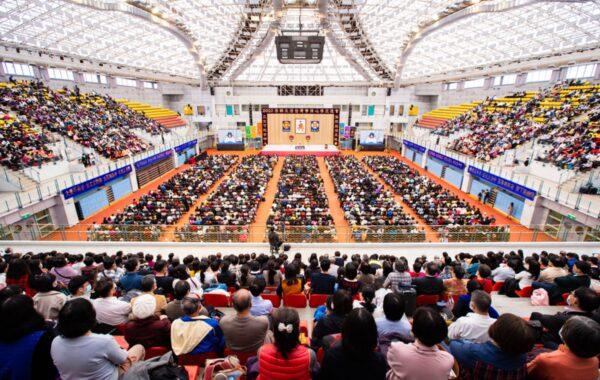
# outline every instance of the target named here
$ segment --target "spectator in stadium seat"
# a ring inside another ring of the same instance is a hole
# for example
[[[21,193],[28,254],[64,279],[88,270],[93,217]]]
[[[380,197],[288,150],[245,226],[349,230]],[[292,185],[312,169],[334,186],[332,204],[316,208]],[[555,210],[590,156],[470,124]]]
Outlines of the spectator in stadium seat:
[[[102,268],[98,272],[97,279],[107,278],[111,279],[114,283],[118,283],[124,272],[123,268],[117,266],[114,259],[110,257],[106,257],[103,259]]]
[[[441,295],[444,290],[443,280],[435,276],[438,274],[438,266],[435,262],[430,262],[426,264],[426,276],[412,279],[412,283],[415,287],[418,295]]]
[[[579,260],[574,262],[572,270],[574,272],[565,276],[555,278],[554,283],[551,284],[538,282],[533,282],[532,285],[533,289],[542,288],[548,292],[550,298],[550,302],[554,303],[561,300],[562,294],[570,292],[582,286],[585,287],[589,287],[591,282],[589,274],[591,270],[591,264],[588,262]]]
[[[328,274],[331,264],[330,260],[326,259],[322,259],[320,265],[321,271],[312,273],[310,286],[312,294],[327,294],[329,295],[334,293],[335,285],[337,281],[336,277]]]
[[[358,308],[351,311],[346,317],[343,323],[341,343],[336,344],[325,352],[319,379],[335,380],[368,379],[385,379],[386,365],[385,359],[381,353],[375,351],[377,344],[377,329],[373,315],[363,308]]]
[[[450,269],[451,278],[443,280],[444,287],[445,293],[448,297],[459,296],[463,295],[467,293],[466,285],[468,280],[464,278],[465,274],[465,269],[459,264],[457,263],[453,265],[449,265]]]
[[[271,344],[266,344],[260,348],[258,352],[259,372],[258,380],[282,380],[289,379],[306,380],[311,379],[311,373],[316,373],[318,369],[318,363],[314,351],[300,344],[300,331],[299,327],[300,321],[298,313],[295,309],[282,307],[276,310],[273,315],[273,330],[274,342]]]
[[[264,278],[265,276],[267,287],[279,287],[280,283],[281,283],[282,277],[281,273],[277,270],[277,266],[275,260],[271,259],[266,263],[266,268],[263,272]]]
[[[498,318],[489,328],[488,333],[491,340],[485,343],[475,343],[465,340],[452,340],[449,345],[450,352],[459,363],[461,373],[468,373],[472,379],[494,378],[526,379],[526,353],[532,349],[535,342],[535,337],[532,329],[525,320],[513,314],[505,313]]]
[[[548,267],[542,270],[538,279],[537,282],[547,283],[552,284],[556,278],[568,275],[568,271],[564,268],[565,264],[563,257],[555,254],[551,254],[548,259],[549,261]]]
[[[220,270],[216,277],[218,282],[224,284],[229,288],[234,288],[238,289],[239,287],[237,282],[237,278],[236,273],[230,271],[230,263],[228,260],[224,260],[221,265]]]
[[[399,290],[403,290],[408,289],[412,287],[412,278],[408,270],[407,262],[401,259],[396,261],[394,265],[394,271],[388,274],[383,284],[383,288],[389,288],[395,292]]]
[[[55,275],[49,273],[45,273],[35,276],[35,285],[37,292],[33,298],[35,310],[47,320],[57,320],[59,312],[67,301],[67,296],[56,289],[58,286]]]
[[[384,316],[375,319],[378,335],[380,338],[384,335],[394,333],[410,338],[411,338],[411,326],[404,314],[404,302],[398,293],[389,293],[385,295],[383,302],[383,308]]]
[[[121,290],[126,293],[132,290],[141,290],[142,276],[138,273],[139,267],[139,262],[137,258],[130,258],[125,264],[125,268],[126,272],[119,280],[118,285]]]
[[[150,347],[170,347],[170,332],[171,324],[169,320],[164,316],[160,318],[155,314],[156,306],[156,300],[151,294],[145,294],[135,298],[136,302],[132,305],[132,313],[134,319],[128,322],[125,327],[124,337],[130,346],[138,344],[142,345],[146,349]]]
[[[33,279],[31,276],[32,274],[28,264],[26,261],[20,258],[17,258],[10,260],[8,266],[6,274],[6,285],[9,286],[13,285],[18,286],[29,296],[32,297],[34,296],[36,291],[31,287],[31,283]]]
[[[50,271],[56,277],[56,281],[65,288],[67,287],[71,278],[80,274],[69,265],[64,255],[58,255],[50,260],[54,265]]]
[[[511,279],[515,277],[516,271],[519,265],[518,261],[514,259],[510,259],[505,263],[501,263],[496,269],[492,270],[491,274],[493,282],[504,282],[508,279]]]
[[[182,318],[175,320],[171,325],[171,344],[173,351],[176,355],[188,354],[199,354],[211,352],[221,353],[225,343],[223,333],[217,320],[200,315],[201,306],[199,298],[194,296],[183,298],[182,307],[185,314]]]
[[[357,265],[350,261],[344,268],[344,274],[342,278],[339,282],[339,288],[347,291],[353,296],[357,294],[361,290],[362,284],[357,278],[358,274]]]
[[[190,289],[188,283],[180,280],[175,283],[174,289],[174,300],[169,302],[165,307],[163,311],[167,315],[168,319],[172,322],[177,319],[182,317],[185,315],[183,311],[182,304],[183,299],[190,294]],[[209,314],[206,312],[206,317]]]
[[[331,306],[332,312],[328,314],[316,323],[312,333],[311,346],[315,351],[322,345],[322,339],[328,335],[340,333],[342,329],[342,325],[345,317],[352,309],[352,297],[349,292],[342,290],[337,290],[332,297],[332,304]]]
[[[173,278],[168,275],[168,266],[166,260],[157,260],[154,264],[154,269],[153,267],[157,287],[160,294],[167,295],[173,295]]]
[[[387,380],[412,379],[420,379],[437,380],[448,379],[454,363],[453,357],[447,352],[438,348],[437,345],[445,339],[448,331],[446,323],[438,311],[428,307],[420,307],[414,312],[412,324],[412,332],[415,338],[415,343],[394,342],[388,350],[387,359],[390,369],[387,374]]]
[[[576,316],[571,318],[566,322],[561,330],[561,336],[564,344],[560,345],[556,351],[540,354],[532,361],[527,366],[528,378],[534,380],[559,380],[571,378],[585,380],[592,380],[597,379],[599,361],[597,357],[600,353],[600,324],[588,318],[580,316]]]
[[[480,284],[483,290],[488,293],[492,293],[491,292],[493,288],[493,282],[490,278],[491,274],[491,270],[489,266],[486,264],[480,264],[478,269],[477,272],[477,280]]]
[[[96,316],[94,308],[88,300],[81,298],[68,301],[59,314],[58,329],[60,336],[53,340],[51,350],[52,358],[58,370],[61,380],[115,379],[129,370],[135,362],[143,360],[146,350],[140,345],[136,345],[126,351],[119,347],[117,343],[111,335],[103,335],[90,333],[96,322]]]
[[[32,299],[22,294],[13,294],[0,303],[0,337],[0,377],[4,379],[25,380],[56,380],[57,372],[50,355],[50,348],[55,335],[54,330],[44,322],[44,318],[35,310]],[[3,292],[7,292],[11,288],[5,288]]]
[[[281,281],[277,289],[277,294],[281,297],[292,294],[301,294],[304,289],[304,278],[298,278],[299,273],[299,269],[297,265],[293,262],[285,266],[285,280]]]
[[[252,295],[250,314],[255,317],[262,316],[266,316],[270,315],[273,309],[273,305],[270,300],[266,300],[261,297],[262,292],[264,291],[266,282],[263,278],[255,279],[249,289]]]
[[[561,342],[560,331],[566,321],[575,316],[583,316],[593,318],[593,312],[600,307],[600,296],[593,290],[587,287],[580,287],[570,293],[567,299],[568,307],[568,311],[559,312],[553,315],[547,315],[537,312],[533,312],[530,317],[530,320],[540,321],[545,330],[541,338],[544,346],[555,350]]]
[[[448,339],[463,339],[471,341],[475,343],[484,343],[490,340],[488,333],[488,328],[497,320],[489,316],[489,310],[491,306],[491,296],[487,293],[481,290],[476,290],[471,293],[470,308],[474,311],[464,316],[459,318],[448,327]]]
[[[70,293],[70,299],[81,298],[85,298],[90,299],[92,290],[92,286],[89,282],[86,277],[82,276],[74,276],[69,283],[68,289]]]
[[[105,278],[97,282],[95,290],[99,298],[93,299],[93,304],[98,322],[110,326],[116,326],[124,324],[129,321],[129,315],[131,311],[131,307],[130,303],[120,300],[115,297],[116,288],[114,283],[109,279]]]
[[[98,268],[94,261],[94,259],[93,255],[86,255],[86,256],[83,261],[84,265],[80,270],[81,274],[87,278],[90,283],[95,284],[95,283],[97,279]]]
[[[234,351],[245,352],[256,352],[263,344],[269,328],[269,319],[263,316],[257,317],[252,316],[250,312],[252,304],[252,295],[248,290],[242,289],[234,293],[232,298],[233,308],[237,311],[235,315],[224,316],[219,322],[221,328],[225,337],[226,347]]]
[[[477,280],[473,279],[467,283],[467,294],[459,296],[458,301],[456,302],[452,312],[455,321],[459,318],[465,316],[469,313],[474,311],[470,308],[470,304],[471,296],[472,292],[476,290],[481,290],[481,286]],[[498,318],[499,314],[493,307],[489,307],[489,316],[493,318]]]
[[[141,285],[142,295],[151,295],[155,300],[155,307],[156,305],[155,313],[158,318],[162,314],[162,310],[166,307],[167,303],[166,296],[159,294],[155,294],[157,287],[156,281],[154,275],[147,275],[142,278]],[[136,301],[140,296],[137,296],[131,300],[132,309]]]

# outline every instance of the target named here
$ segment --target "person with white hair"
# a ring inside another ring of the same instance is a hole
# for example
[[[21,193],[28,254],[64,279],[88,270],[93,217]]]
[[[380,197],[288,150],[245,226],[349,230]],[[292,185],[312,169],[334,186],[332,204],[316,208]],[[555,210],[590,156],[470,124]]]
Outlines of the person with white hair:
[[[170,336],[171,324],[166,316],[159,317],[155,314],[156,306],[156,299],[150,294],[144,294],[136,298],[136,302],[133,303],[132,310],[133,319],[126,324],[124,334],[125,340],[132,346],[140,343],[144,348],[155,347],[170,347]]]

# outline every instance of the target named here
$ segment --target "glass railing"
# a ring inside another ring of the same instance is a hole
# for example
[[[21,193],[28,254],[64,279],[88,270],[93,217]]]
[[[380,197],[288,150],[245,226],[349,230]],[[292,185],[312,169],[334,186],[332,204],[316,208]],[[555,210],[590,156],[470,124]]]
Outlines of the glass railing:
[[[554,225],[538,226],[528,229],[522,228],[512,229],[508,226],[471,225],[467,226],[375,226],[287,226],[277,230],[283,241],[291,243],[401,243],[456,242],[508,242],[577,241],[591,241],[600,242],[600,229],[580,226],[570,229]],[[78,225],[71,227],[36,223],[25,226],[0,226],[0,240],[42,240],[69,241],[186,242],[222,243],[267,242],[268,225],[227,225],[213,226],[191,225]]]

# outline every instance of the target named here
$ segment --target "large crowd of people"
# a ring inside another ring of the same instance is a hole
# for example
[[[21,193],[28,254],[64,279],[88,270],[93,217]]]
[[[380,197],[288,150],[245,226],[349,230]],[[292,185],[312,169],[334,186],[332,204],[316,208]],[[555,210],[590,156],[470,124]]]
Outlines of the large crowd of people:
[[[267,223],[270,226],[274,225],[294,236],[300,237],[305,234],[324,235],[332,236],[333,220],[329,211],[328,200],[324,189],[323,180],[319,172],[318,163],[315,156],[289,156],[285,158],[278,187]]]
[[[8,247],[0,260],[0,373],[11,379],[52,379],[119,378],[145,359],[146,353],[161,347],[180,358],[200,355],[222,357],[228,352],[238,355],[250,378],[274,379],[282,374],[291,379],[432,379],[465,378],[558,379],[570,377],[585,380],[597,379],[600,349],[600,294],[591,287],[599,279],[598,256],[543,252],[525,257],[522,251],[502,253],[444,255],[432,259],[417,257],[410,268],[406,257],[394,255],[311,255],[306,264],[300,255],[247,254],[174,257],[148,254],[100,253],[75,254],[52,252],[18,254]],[[506,295],[530,287],[546,290],[552,303],[567,298],[568,309],[554,314],[532,313],[525,319],[509,312],[499,313],[492,304],[498,284]],[[265,296],[271,288],[283,298],[293,295],[325,295],[324,305],[315,309],[312,334],[303,329],[297,309],[276,306]],[[211,293],[227,296],[233,308],[224,313],[206,301]],[[110,334],[122,336],[129,348],[124,350]]]
[[[133,133],[132,129],[142,129],[152,134],[169,133],[155,121],[116,102],[107,95],[87,94],[81,93],[77,87],[73,89],[64,88],[56,92],[38,81],[12,81],[0,87],[0,106],[15,113],[19,117],[23,116],[27,118],[28,123],[37,125],[44,130],[58,133],[85,147],[93,149],[106,158],[115,159],[143,152],[151,148],[152,144],[141,139]],[[14,138],[16,144],[20,141],[27,142],[16,136],[5,136],[9,138]]]
[[[445,226],[484,225],[490,225],[495,222],[494,218],[483,213],[476,207],[458,197],[450,191],[423,176],[403,163],[397,158],[389,156],[367,156],[362,160],[383,179],[396,193],[401,195],[404,202],[411,208],[429,225]]]
[[[170,225],[176,223],[191,207],[200,195],[205,194],[215,182],[221,178],[231,166],[237,162],[239,156],[231,155],[210,155],[199,160],[191,167],[175,175],[151,191],[134,200],[120,212],[116,213],[104,218],[101,225],[95,224],[91,227],[92,240],[120,240],[125,237],[119,232],[128,232],[127,226],[135,227]],[[160,233],[156,229],[154,233]]]
[[[254,220],[259,204],[263,199],[268,181],[273,175],[273,169],[278,158],[260,155],[244,156],[233,173],[227,177],[211,195],[208,199],[200,204],[197,208],[195,214],[191,216],[189,221],[190,227],[199,226],[234,226],[251,224]]]
[[[600,101],[600,93],[597,88],[569,87],[569,84],[560,83],[550,88],[543,89],[530,98],[519,92],[505,97],[516,99],[510,102],[503,102],[490,97],[471,111],[445,123],[432,133],[447,136],[461,130],[469,130],[468,134],[455,139],[449,143],[448,148],[484,161],[490,161],[502,155],[505,151],[513,149],[537,137],[551,138],[555,135],[560,136],[559,149],[547,153],[544,158],[552,163],[556,160],[558,166],[573,169],[588,169],[599,161],[596,145],[592,134],[588,133],[589,124],[572,122],[574,118],[597,107]],[[549,107],[544,105],[544,101],[560,103]],[[578,154],[584,157],[581,159],[573,158]],[[584,137],[582,142],[577,137]]]

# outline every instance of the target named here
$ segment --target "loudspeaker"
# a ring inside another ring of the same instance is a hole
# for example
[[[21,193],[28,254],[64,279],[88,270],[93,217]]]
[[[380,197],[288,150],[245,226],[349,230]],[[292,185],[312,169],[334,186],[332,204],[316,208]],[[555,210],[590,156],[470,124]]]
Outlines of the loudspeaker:
[[[209,87],[210,91],[210,95],[213,96],[215,95],[214,91],[214,87],[210,86],[212,87]]]
[[[391,88],[387,88],[387,95],[388,97],[391,96]]]

